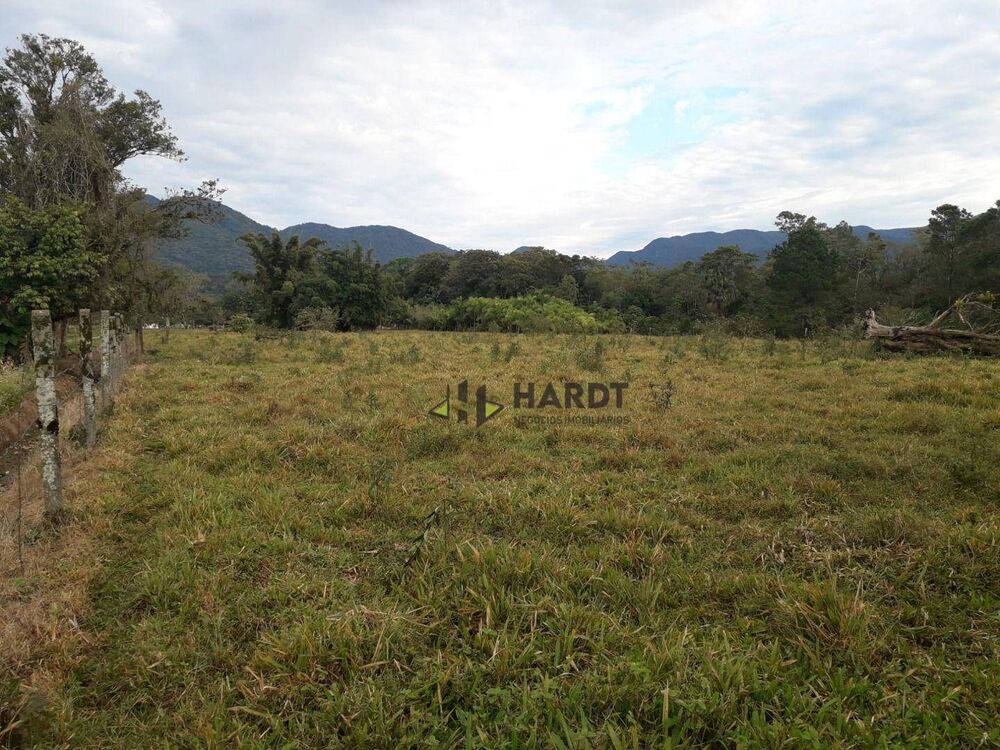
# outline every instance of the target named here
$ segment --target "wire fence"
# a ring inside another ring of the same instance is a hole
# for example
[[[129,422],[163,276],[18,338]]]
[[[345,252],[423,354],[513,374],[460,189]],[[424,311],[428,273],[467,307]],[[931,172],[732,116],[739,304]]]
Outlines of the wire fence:
[[[99,311],[91,315],[89,310],[80,310],[76,350],[59,357],[55,347],[51,320],[47,310],[32,312],[32,362],[24,364],[23,378],[30,378],[30,386],[20,404],[9,413],[0,417],[0,575],[8,579],[24,579],[30,572],[26,551],[53,521],[65,512],[63,500],[63,476],[93,445],[111,410],[128,366],[134,358],[135,347],[120,315]]]

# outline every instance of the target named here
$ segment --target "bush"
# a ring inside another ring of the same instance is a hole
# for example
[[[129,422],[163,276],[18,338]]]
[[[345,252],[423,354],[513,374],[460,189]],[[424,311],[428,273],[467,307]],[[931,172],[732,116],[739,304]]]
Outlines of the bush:
[[[432,303],[427,304],[413,305],[409,307],[408,323],[419,329],[432,330],[446,330],[448,322],[448,306]]]
[[[237,313],[231,317],[228,323],[229,329],[235,332],[244,333],[252,331],[254,327],[254,321],[247,315],[243,313]]]
[[[722,361],[728,358],[730,341],[723,325],[716,321],[705,326],[699,341],[699,347],[705,359],[716,361]]]
[[[564,300],[546,295],[537,294],[529,296],[506,299],[476,297],[452,302],[446,309],[446,328],[450,330],[469,330],[505,332],[542,333],[598,333],[604,329],[594,315]]]
[[[606,349],[604,342],[599,339],[586,346],[577,353],[576,359],[577,363],[583,370],[593,372],[599,371],[603,368],[604,362],[604,356]]]
[[[337,331],[340,320],[339,312],[329,307],[309,307],[297,312],[294,321],[294,327],[299,330],[310,330]]]

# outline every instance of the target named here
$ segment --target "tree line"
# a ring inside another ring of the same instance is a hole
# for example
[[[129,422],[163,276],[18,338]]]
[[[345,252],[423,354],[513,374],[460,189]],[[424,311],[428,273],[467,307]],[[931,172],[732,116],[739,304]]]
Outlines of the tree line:
[[[613,267],[593,258],[565,255],[539,247],[507,255],[487,250],[435,253],[378,264],[363,248],[329,249],[318,241],[249,235],[243,238],[255,260],[257,273],[240,278],[222,300],[226,315],[243,314],[270,326],[341,330],[387,326],[457,329],[623,331],[654,334],[695,332],[707,325],[722,324],[735,333],[803,336],[852,324],[868,308],[895,322],[919,322],[971,291],[991,305],[1000,289],[1000,202],[977,216],[950,203],[934,209],[911,245],[889,244],[876,233],[860,238],[845,221],[830,227],[810,216],[784,211],[774,223],[788,237],[761,260],[735,246],[721,246],[696,261],[669,268],[651,266]]]

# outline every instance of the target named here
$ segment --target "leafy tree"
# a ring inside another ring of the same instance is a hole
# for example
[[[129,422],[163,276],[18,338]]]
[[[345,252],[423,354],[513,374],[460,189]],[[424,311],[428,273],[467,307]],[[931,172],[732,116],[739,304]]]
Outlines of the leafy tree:
[[[986,211],[974,217],[965,223],[960,234],[960,240],[966,248],[967,267],[966,272],[970,278],[964,291],[989,291],[1000,294],[1000,199],[995,204]]]
[[[349,249],[328,250],[320,239],[314,238],[301,242],[298,237],[292,237],[285,243],[275,231],[270,238],[260,234],[248,234],[240,239],[248,246],[256,266],[255,274],[242,280],[249,285],[250,297],[242,300],[254,313],[259,322],[281,328],[302,327],[335,327],[340,330],[375,327],[387,319],[390,299],[386,292],[381,266],[373,260],[371,250],[363,250],[356,241]],[[239,313],[238,295],[229,297],[232,312]]]
[[[435,302],[442,300],[442,281],[449,271],[452,257],[444,253],[428,253],[419,256],[415,259],[405,278],[405,290],[407,298],[419,302]]]
[[[533,291],[552,291],[559,285],[563,277],[572,271],[572,260],[566,256],[561,255],[555,251],[538,247],[500,257],[499,277],[497,281],[497,290],[500,296],[521,296]]]
[[[282,328],[292,328],[297,307],[322,307],[322,297],[305,301],[296,300],[299,285],[310,280],[316,272],[316,253],[324,245],[319,239],[312,238],[303,243],[295,235],[285,243],[277,232],[273,232],[270,238],[258,233],[244,235],[239,239],[247,245],[256,266],[256,272],[251,278],[254,295],[257,303],[256,309],[259,322]]]
[[[576,303],[579,299],[580,293],[579,285],[574,276],[567,273],[562,278],[559,284],[553,292],[554,296],[563,299],[572,303]]]
[[[104,258],[86,247],[84,228],[78,211],[64,204],[53,205],[42,209],[32,210],[16,197],[8,196],[0,205],[0,353],[8,354],[18,346],[30,329],[30,312],[32,308],[48,307],[56,318],[69,316],[86,302],[90,286],[98,274]]]
[[[9,49],[0,64],[0,192],[17,197],[28,209],[39,210],[68,203],[77,211],[84,229],[83,242],[88,250],[104,258],[99,275],[87,283],[91,304],[126,310],[137,323],[147,312],[152,281],[159,273],[149,254],[153,239],[179,232],[181,218],[210,216],[205,200],[219,195],[215,183],[206,183],[197,192],[184,191],[150,209],[144,191],[129,185],[119,170],[130,158],[150,154],[179,160],[183,155],[161,112],[160,103],[142,90],[129,97],[117,91],[106,79],[95,59],[76,41],[23,34],[20,48]]]
[[[322,252],[320,256],[320,270],[324,289],[323,300],[338,313],[338,327],[342,330],[375,328],[384,321],[387,311],[388,298],[385,293],[380,265],[374,261],[372,251],[362,249],[359,243],[354,242],[350,248]]]
[[[951,204],[944,204],[933,210],[928,223],[928,238],[927,251],[931,259],[931,266],[935,273],[939,273],[943,281],[943,291],[942,306],[950,305],[956,297],[958,291],[957,286],[961,263],[965,258],[967,245],[962,241],[963,230],[967,227],[972,216],[968,211]]]
[[[783,211],[778,214],[775,223],[776,227],[787,236],[806,228],[812,228],[822,231],[827,228],[825,224],[817,221],[815,217],[806,217],[805,215],[787,211]]]
[[[737,245],[722,246],[711,252],[704,255],[697,264],[697,270],[708,296],[709,303],[715,314],[721,317],[728,317],[749,297],[754,279],[755,256],[741,251]]]
[[[448,270],[441,282],[441,293],[444,300],[477,296],[489,297],[498,296],[501,265],[501,256],[496,251],[478,250],[468,250],[457,253],[450,261]]]
[[[845,273],[850,278],[852,306],[853,313],[861,313],[866,309],[874,307],[877,303],[878,285],[880,276],[886,267],[887,259],[887,243],[876,233],[870,232],[866,240],[854,243],[848,247],[843,255]]]
[[[782,335],[798,335],[822,326],[839,324],[844,318],[844,301],[838,293],[842,284],[842,260],[829,246],[824,236],[823,226],[812,219],[788,222],[786,212],[778,216],[777,226],[790,230],[786,241],[769,253],[767,285],[770,292],[768,303],[770,324],[775,333]]]
[[[20,197],[29,207],[36,208],[69,199],[99,205],[108,204],[122,181],[117,171],[128,159],[143,153],[177,158],[183,155],[161,114],[160,104],[143,91],[137,91],[131,100],[115,90],[105,77],[96,61],[79,43],[68,39],[54,39],[44,35],[21,35],[21,49],[9,49],[0,66],[0,189]]]

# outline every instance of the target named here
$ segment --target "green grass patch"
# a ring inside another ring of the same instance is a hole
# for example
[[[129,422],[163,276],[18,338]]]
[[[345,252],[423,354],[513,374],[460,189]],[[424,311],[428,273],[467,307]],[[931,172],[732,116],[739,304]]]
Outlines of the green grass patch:
[[[997,745],[1000,708],[1000,441],[996,440],[999,370],[983,360],[878,358],[838,351],[839,359],[773,342],[631,337],[378,332],[253,341],[248,335],[177,331],[118,404],[102,448],[122,457],[101,472],[87,496],[104,498],[94,512],[113,518],[92,592],[93,614],[80,624],[93,644],[51,696],[46,721],[31,723],[31,741],[41,746],[186,747],[926,747]],[[506,403],[513,381],[612,380],[629,373],[624,425],[518,425],[511,408],[478,429],[430,418],[426,412],[463,378]]]

